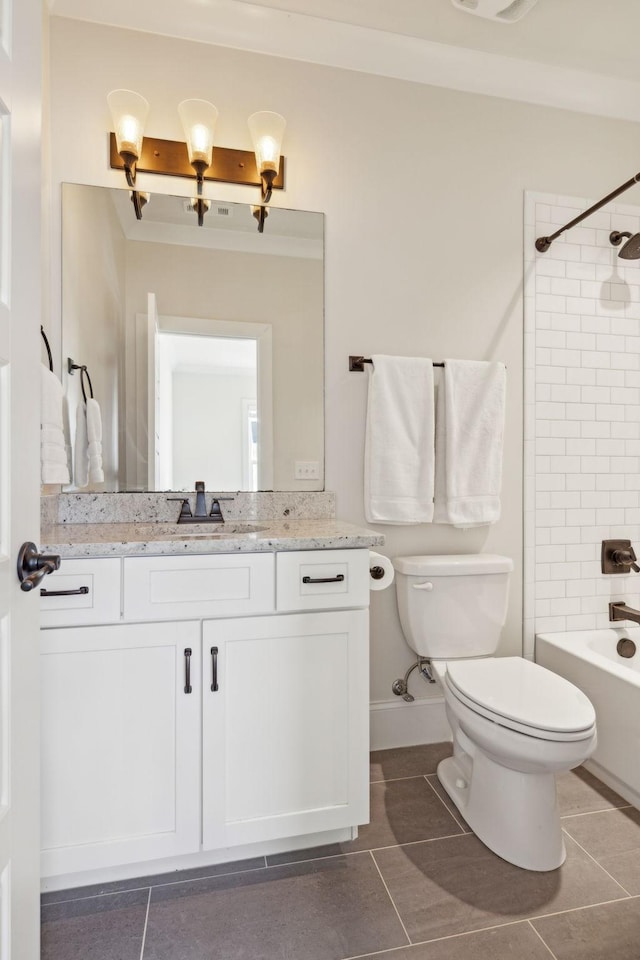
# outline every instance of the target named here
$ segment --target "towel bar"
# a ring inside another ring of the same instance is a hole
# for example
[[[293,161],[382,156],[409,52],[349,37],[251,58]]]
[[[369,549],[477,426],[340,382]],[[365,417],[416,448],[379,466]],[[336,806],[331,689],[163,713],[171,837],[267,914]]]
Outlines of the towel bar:
[[[362,356],[354,355],[349,355],[349,372],[364,372],[364,364],[372,364],[373,360],[370,358],[366,358]],[[433,365],[434,367],[445,368],[445,362],[435,362],[434,360]]]
[[[371,358],[366,358],[362,356],[351,356],[349,358],[349,372],[364,372],[364,364],[372,364],[373,362]],[[445,366],[444,362],[433,362],[433,367],[443,367]]]

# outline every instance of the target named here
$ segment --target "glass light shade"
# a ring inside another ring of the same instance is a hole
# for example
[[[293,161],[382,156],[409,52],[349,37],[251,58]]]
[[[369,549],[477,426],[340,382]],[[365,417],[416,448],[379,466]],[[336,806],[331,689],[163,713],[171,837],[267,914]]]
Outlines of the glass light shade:
[[[178,113],[183,127],[190,163],[198,162],[203,163],[208,167],[211,165],[215,127],[218,115],[218,110],[214,105],[207,101],[196,99],[182,101],[178,107]]]
[[[253,113],[248,119],[248,124],[254,147],[258,172],[261,175],[267,171],[273,171],[277,174],[280,162],[280,156],[286,121],[282,116],[276,113],[267,111]]]
[[[108,93],[107,100],[110,109],[119,153],[130,153],[138,160],[141,153],[144,130],[144,126],[149,112],[149,105],[146,99],[137,93],[127,90],[115,90]]]

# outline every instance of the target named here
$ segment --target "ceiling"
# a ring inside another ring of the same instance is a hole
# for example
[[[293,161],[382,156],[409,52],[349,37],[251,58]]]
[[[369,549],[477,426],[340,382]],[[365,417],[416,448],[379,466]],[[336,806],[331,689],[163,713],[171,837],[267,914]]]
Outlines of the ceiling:
[[[229,6],[268,9],[352,25],[433,42],[627,79],[640,80],[640,58],[638,54],[638,37],[640,33],[640,4],[635,0],[542,0],[520,21],[513,24],[495,23],[456,10],[448,0],[294,0],[173,0],[170,5],[175,19],[183,21],[184,29],[179,36],[194,32],[193,40],[207,34],[206,24],[227,13]],[[165,21],[160,10],[167,5],[153,0],[127,0],[123,14],[115,10],[120,5],[97,0],[49,0],[51,13],[165,34]]]
[[[609,76],[640,80],[640,57],[638,53],[638,38],[640,34],[640,5],[637,0],[541,0],[520,22],[513,24],[494,23],[455,9],[449,0],[315,0],[250,0],[251,5],[272,8],[462,47],[584,70]],[[243,4],[249,0],[235,0]]]
[[[449,0],[170,0],[108,0],[48,0],[51,14],[93,22],[421,83],[640,122],[640,57],[637,50],[640,33],[640,3],[636,0],[540,0],[522,20],[510,24],[485,20],[456,9]]]

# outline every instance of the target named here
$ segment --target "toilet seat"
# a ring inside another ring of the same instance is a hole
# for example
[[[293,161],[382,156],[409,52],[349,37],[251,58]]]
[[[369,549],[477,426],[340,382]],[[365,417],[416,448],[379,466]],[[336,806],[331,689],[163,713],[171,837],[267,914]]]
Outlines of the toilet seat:
[[[471,659],[470,660],[448,661],[445,682],[450,693],[473,711],[503,726],[535,738],[550,741],[575,741],[589,738],[595,730],[595,711],[590,701],[581,691],[567,680],[536,664],[519,657]]]

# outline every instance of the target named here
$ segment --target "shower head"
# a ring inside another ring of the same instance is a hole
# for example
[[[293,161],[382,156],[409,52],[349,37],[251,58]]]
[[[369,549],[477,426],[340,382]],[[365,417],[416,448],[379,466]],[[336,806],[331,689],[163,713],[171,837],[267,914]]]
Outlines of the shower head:
[[[622,247],[618,253],[618,257],[631,260],[636,259],[640,259],[640,233],[633,235],[628,231],[613,231],[610,235],[610,242],[615,246],[619,246],[623,238],[627,238],[627,242]]]

